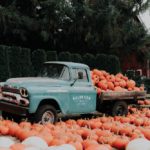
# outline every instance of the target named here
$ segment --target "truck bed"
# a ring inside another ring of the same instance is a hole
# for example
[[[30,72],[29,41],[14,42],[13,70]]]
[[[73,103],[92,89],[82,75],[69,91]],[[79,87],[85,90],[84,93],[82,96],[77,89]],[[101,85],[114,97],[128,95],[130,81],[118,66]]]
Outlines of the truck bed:
[[[113,92],[109,91],[105,91],[107,92],[103,92],[99,95],[99,99],[102,101],[107,100],[122,100],[137,99],[145,99],[146,95],[146,91],[129,91],[117,92],[111,91]]]

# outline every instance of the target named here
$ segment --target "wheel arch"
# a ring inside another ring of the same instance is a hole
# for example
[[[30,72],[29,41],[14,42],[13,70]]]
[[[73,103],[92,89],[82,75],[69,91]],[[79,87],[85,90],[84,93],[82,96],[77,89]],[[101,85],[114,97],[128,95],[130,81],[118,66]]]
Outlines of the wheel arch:
[[[124,100],[118,100],[120,101],[115,101],[113,104],[112,108],[112,112],[111,112],[114,117],[115,115],[114,114],[116,110],[117,107],[120,106],[125,110],[123,110],[126,116],[128,112],[128,102]]]
[[[38,106],[38,108],[43,105],[47,105],[45,104],[52,105],[54,107],[56,107],[54,108],[58,111],[56,112],[61,112],[62,111],[58,103],[55,99],[44,99],[42,100],[41,100]]]

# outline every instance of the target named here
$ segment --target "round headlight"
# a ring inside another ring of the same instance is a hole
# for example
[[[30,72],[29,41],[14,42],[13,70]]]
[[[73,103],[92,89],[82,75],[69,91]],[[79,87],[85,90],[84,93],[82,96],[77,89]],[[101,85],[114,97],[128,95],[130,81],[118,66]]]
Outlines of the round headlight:
[[[28,97],[28,93],[27,89],[23,88],[18,89],[20,90],[20,95],[23,97]]]

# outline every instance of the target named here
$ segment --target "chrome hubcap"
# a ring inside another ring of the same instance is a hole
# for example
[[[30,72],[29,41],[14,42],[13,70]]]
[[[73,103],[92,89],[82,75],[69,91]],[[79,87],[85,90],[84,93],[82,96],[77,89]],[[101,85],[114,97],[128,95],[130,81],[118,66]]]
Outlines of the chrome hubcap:
[[[46,111],[43,115],[41,121],[43,124],[48,123],[54,123],[54,118],[55,118],[53,113],[50,111]]]
[[[122,106],[118,106],[117,109],[116,114],[119,115],[123,115],[124,110]]]

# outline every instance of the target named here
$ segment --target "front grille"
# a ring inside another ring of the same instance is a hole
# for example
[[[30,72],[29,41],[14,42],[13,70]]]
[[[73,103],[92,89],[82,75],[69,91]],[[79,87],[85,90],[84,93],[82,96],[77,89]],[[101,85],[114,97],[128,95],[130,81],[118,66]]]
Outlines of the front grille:
[[[27,106],[29,105],[29,100],[25,98],[23,98],[20,94],[20,93],[19,89],[12,87],[7,86],[3,86],[2,89],[2,95],[3,99],[1,99],[10,103],[14,103],[18,105]]]
[[[7,92],[3,92],[3,96],[7,98],[17,100],[16,96],[13,94]]]
[[[9,102],[18,104],[17,98],[15,94],[7,92],[3,92],[2,94],[5,99]]]
[[[18,94],[16,94],[8,92],[4,92],[2,93],[3,99],[2,100],[12,103],[14,103],[18,105],[27,106],[29,105],[29,100],[25,98],[23,98]]]
[[[13,93],[20,94],[20,93],[19,89],[7,86],[3,86],[2,88],[2,92],[9,92]]]

